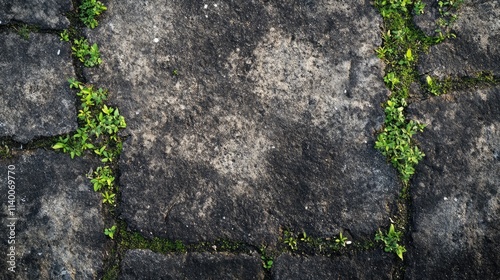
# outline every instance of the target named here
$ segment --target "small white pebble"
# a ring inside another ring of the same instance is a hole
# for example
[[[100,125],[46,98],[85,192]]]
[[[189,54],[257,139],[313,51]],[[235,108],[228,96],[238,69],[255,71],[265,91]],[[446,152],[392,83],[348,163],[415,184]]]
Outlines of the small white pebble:
[[[58,55],[60,55],[60,49],[58,49],[57,54]]]
[[[348,245],[352,244],[352,241],[346,241],[346,245]]]
[[[206,3],[204,6],[204,9],[207,9],[208,7],[208,5]]]
[[[159,38],[154,38],[153,42],[156,43],[160,42],[159,41]]]
[[[217,7],[217,4],[214,4],[214,7]]]
[[[224,215],[222,218],[224,221],[226,219]]]
[[[459,200],[456,198],[454,198],[454,201],[457,202]]]
[[[213,245],[212,248],[214,251],[217,251],[217,246],[215,245]]]
[[[449,199],[446,197],[444,197],[445,202],[447,200]]]
[[[308,210],[308,206],[305,206],[305,210]]]

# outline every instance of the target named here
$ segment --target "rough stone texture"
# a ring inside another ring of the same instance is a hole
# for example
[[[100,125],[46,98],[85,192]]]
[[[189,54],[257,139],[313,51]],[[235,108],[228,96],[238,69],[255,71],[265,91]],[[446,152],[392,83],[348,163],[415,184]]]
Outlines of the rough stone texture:
[[[0,166],[3,174],[0,178],[0,197],[2,202],[1,223],[0,227],[2,260],[0,264],[1,273],[10,279],[96,279],[101,272],[105,238],[103,233],[104,225],[100,207],[101,203],[100,194],[93,191],[89,182],[85,175],[94,164],[80,159],[71,160],[68,155],[39,150],[35,152],[26,152],[7,161],[0,159]],[[13,217],[8,213],[6,207],[8,199],[7,169],[9,164],[15,165],[15,185],[16,207]],[[16,274],[8,273],[6,260],[7,246],[15,246],[16,258]],[[7,244],[9,234],[8,223],[12,222],[11,217],[18,218],[15,222],[15,244]]]
[[[437,24],[437,20],[438,20],[440,16],[438,7],[438,1],[434,0],[421,0],[421,2],[425,4],[424,13],[417,15],[414,14],[413,19],[415,25],[419,28],[428,36],[436,36],[436,29],[440,29],[444,32],[448,30],[445,30]]]
[[[500,86],[496,88],[458,92],[434,98],[411,106],[410,117],[428,124],[427,129],[416,137],[426,155],[425,159],[418,167],[412,185],[413,203],[412,244],[408,249],[409,267],[406,271],[406,279],[500,279],[500,116]]]
[[[129,250],[126,254],[121,265],[121,273],[119,279],[127,280],[150,279],[156,279],[160,280],[169,279],[239,279],[264,279],[264,273],[259,255],[234,255],[218,253],[190,253],[179,255],[163,255],[154,253],[149,250]]]
[[[109,2],[108,12],[114,15],[105,18],[89,36],[101,46],[104,64],[98,69],[90,69],[86,74],[95,84],[112,89],[111,100],[127,118],[129,137],[125,144],[120,161],[122,193],[121,211],[130,228],[147,234],[194,242],[225,237],[254,244],[275,243],[281,226],[288,226],[318,236],[331,236],[347,228],[355,238],[371,236],[381,224],[386,224],[399,187],[395,171],[373,147],[374,130],[380,127],[384,117],[380,104],[388,95],[382,80],[382,64],[373,51],[381,42],[379,28],[381,20],[367,1],[328,1],[287,4],[279,2],[233,1],[206,5],[198,1],[171,1],[160,5],[137,1]],[[178,69],[179,76],[171,75],[173,69]]]
[[[41,136],[53,136],[69,132],[76,129],[75,94],[69,90],[67,79],[75,76],[70,57],[70,45],[59,41],[58,36],[50,34],[31,34],[29,40],[22,39],[19,35],[12,33],[0,33],[0,40],[0,69],[4,74],[0,76],[0,137],[11,137],[16,141],[24,143]]]
[[[480,71],[491,71],[496,75],[500,75],[500,32],[500,2],[483,0],[479,1],[465,0],[463,6],[459,9],[458,19],[453,25],[452,30],[457,36],[457,38],[448,40],[440,44],[430,48],[429,55],[422,55],[419,65],[419,71],[423,74],[430,74],[441,78],[449,76],[474,76]]]
[[[272,269],[273,279],[278,280],[295,279],[293,280],[320,279],[392,279],[392,271],[397,268],[394,265],[394,256],[377,250],[378,251],[365,252],[350,256],[339,256],[330,258],[319,256],[293,256],[289,254],[283,254],[276,259]]]
[[[72,8],[72,0],[24,0],[20,1],[4,0],[0,0],[0,25],[11,23],[13,21],[36,25],[41,28],[50,29],[64,29],[69,27],[70,21],[65,17],[65,13],[69,12]]]

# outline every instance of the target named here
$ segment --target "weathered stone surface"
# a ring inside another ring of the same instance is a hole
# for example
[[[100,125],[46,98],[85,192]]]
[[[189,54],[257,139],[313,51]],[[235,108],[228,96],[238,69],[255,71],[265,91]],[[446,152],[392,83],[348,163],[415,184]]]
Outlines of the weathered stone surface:
[[[339,256],[330,258],[319,256],[294,256],[287,254],[283,254],[276,259],[272,269],[273,279],[277,280],[296,279],[296,280],[309,279],[392,279],[392,273],[395,268],[394,263],[394,255],[378,251],[365,252],[350,256]]]
[[[108,12],[114,15],[105,18],[89,36],[101,46],[104,65],[86,73],[95,84],[112,89],[111,99],[127,118],[129,139],[125,143],[120,162],[122,199],[120,206],[122,215],[130,227],[148,236],[154,235],[194,242],[222,237],[258,244],[276,242],[280,226],[288,226],[318,236],[331,236],[347,228],[355,238],[371,236],[380,225],[386,223],[399,187],[396,173],[373,148],[374,130],[380,127],[384,117],[380,104],[387,94],[382,78],[382,64],[373,51],[381,42],[379,28],[381,21],[374,8],[363,1],[328,1],[287,4],[276,2],[235,1],[206,5],[198,1],[170,1],[161,5],[137,1],[109,2]],[[178,76],[170,73],[178,68]]]
[[[430,48],[429,54],[422,56],[419,66],[419,71],[423,74],[430,74],[441,78],[449,76],[474,76],[481,71],[491,71],[496,75],[500,75],[500,36],[500,2],[496,1],[479,1],[465,0],[463,6],[460,8],[457,21],[453,25],[452,30],[457,36],[457,38],[448,40],[440,44]]]
[[[68,155],[39,150],[35,152],[26,152],[7,161],[0,160],[2,175],[0,179],[0,196],[2,203],[2,211],[0,215],[2,223],[0,228],[2,260],[0,266],[1,273],[12,279],[96,279],[101,272],[105,238],[103,231],[104,225],[101,213],[101,201],[100,194],[93,191],[89,182],[85,175],[92,164],[81,159],[71,159]],[[15,166],[13,177],[15,182],[15,210],[11,216],[7,209],[8,195],[7,172],[9,164]],[[15,245],[16,261],[15,273],[6,273],[9,266],[6,260],[7,248]],[[11,218],[15,218],[15,243],[8,244],[8,236],[12,236],[7,225],[12,222]]]
[[[447,30],[437,24],[437,20],[439,19],[440,15],[438,7],[438,1],[432,0],[421,0],[421,2],[425,4],[424,10],[424,14],[417,14],[419,15],[414,14],[413,18],[414,24],[419,28],[428,36],[437,36],[436,30],[440,29],[444,34]]]
[[[500,112],[500,86],[491,89],[487,89],[458,92],[430,99],[424,102],[413,104],[410,111],[411,117],[428,124],[426,130],[416,138],[426,155],[423,162],[419,164],[412,185],[413,202],[412,243],[408,250],[409,267],[406,271],[406,279],[500,279]]]
[[[26,0],[20,1],[4,0],[0,0],[0,24],[7,24],[13,21],[23,22],[29,24],[33,24],[42,28],[57,29],[69,28],[69,20],[65,17],[65,13],[69,12],[72,8],[72,0]]]
[[[53,136],[69,132],[76,129],[75,94],[70,92],[67,82],[68,78],[75,76],[70,57],[70,45],[59,41],[58,36],[50,34],[31,34],[29,40],[22,39],[19,35],[12,33],[1,33],[0,38],[0,68],[4,74],[0,76],[0,137],[11,137],[15,140],[24,143],[41,136]]]
[[[190,253],[178,255],[163,255],[151,252],[150,250],[131,250],[126,253],[121,265],[121,273],[119,279],[127,280],[150,279],[218,279],[264,279],[264,273],[259,255],[234,255],[218,253]]]

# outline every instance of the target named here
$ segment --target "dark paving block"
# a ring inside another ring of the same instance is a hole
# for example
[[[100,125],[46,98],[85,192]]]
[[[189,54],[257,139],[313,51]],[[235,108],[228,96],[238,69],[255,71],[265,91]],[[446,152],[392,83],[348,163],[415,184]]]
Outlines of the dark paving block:
[[[287,254],[283,254],[276,259],[272,270],[273,279],[278,280],[282,280],[291,279],[298,280],[341,279],[392,279],[392,273],[395,268],[394,263],[394,255],[389,254],[381,251],[375,251],[371,252],[361,252],[351,256],[338,256],[329,258],[320,256],[294,256]]]
[[[496,88],[458,92],[434,98],[411,106],[412,117],[429,125],[417,138],[426,156],[423,162],[419,165],[412,184],[413,201],[412,244],[408,249],[409,268],[407,270],[407,279],[500,279],[500,105],[500,86]]]
[[[290,5],[272,2],[235,1],[206,5],[198,1],[173,1],[160,5],[134,1],[109,2],[109,14],[89,36],[101,46],[104,63],[99,69],[90,69],[85,73],[93,83],[112,89],[111,100],[127,118],[129,139],[125,143],[120,163],[122,192],[121,212],[130,227],[148,236],[154,235],[195,242],[223,237],[255,244],[276,242],[280,226],[288,226],[318,236],[334,236],[342,229],[349,229],[355,238],[372,236],[379,226],[386,223],[399,189],[396,172],[374,148],[374,132],[385,119],[380,105],[388,94],[382,80],[382,64],[373,51],[381,42],[378,26],[381,22],[374,8],[363,1],[349,2],[335,1]]]
[[[24,143],[42,136],[53,136],[63,134],[76,129],[75,95],[69,88],[67,79],[75,76],[70,55],[70,45],[59,40],[58,36],[50,34],[31,34],[29,40],[22,39],[19,35],[11,33],[2,33],[0,37],[0,69],[4,74],[0,76],[0,137],[11,137],[15,140]]]
[[[3,256],[0,265],[1,274],[7,277],[1,279],[97,279],[102,270],[105,237],[103,233],[104,224],[101,212],[101,198],[99,193],[95,193],[85,175],[93,165],[81,159],[71,160],[68,155],[39,150],[35,152],[29,151],[8,161],[0,160],[1,173],[0,180],[0,197],[2,204],[0,235],[0,246]],[[12,164],[15,168],[13,176],[15,184],[14,194],[9,193],[7,171]],[[10,266],[5,255],[9,251],[15,251],[15,273],[7,273]],[[15,195],[15,210],[7,208],[9,194]],[[6,226],[14,222],[14,234]],[[13,210],[13,215],[7,210]],[[9,244],[9,240],[15,241]]]
[[[70,22],[64,15],[72,9],[72,0],[24,0],[20,1],[4,0],[0,0],[0,24],[7,24],[13,21],[22,22],[39,26],[40,28],[49,29],[64,29],[69,27]]]
[[[174,280],[181,279],[239,279],[264,279],[264,273],[259,255],[234,255],[219,253],[190,253],[178,255],[165,255],[154,253],[149,250],[130,250],[126,254],[121,264],[121,273],[119,278],[124,280],[155,279],[161,280],[170,279]]]
[[[458,15],[458,20],[452,25],[452,32],[456,34],[457,38],[448,40],[438,45],[431,47],[428,55],[423,55],[419,64],[419,71],[423,74],[430,74],[441,78],[449,76],[474,76],[481,71],[491,71],[496,75],[500,75],[500,32],[500,26],[499,22],[500,14],[500,2],[483,0],[479,1],[465,0],[463,5],[460,9]]]

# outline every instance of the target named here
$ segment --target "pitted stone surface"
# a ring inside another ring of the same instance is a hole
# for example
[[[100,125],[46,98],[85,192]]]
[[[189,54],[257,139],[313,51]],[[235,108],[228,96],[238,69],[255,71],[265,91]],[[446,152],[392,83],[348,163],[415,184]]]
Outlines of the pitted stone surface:
[[[0,33],[0,49],[3,53],[0,57],[0,70],[8,75],[0,75],[0,137],[11,137],[16,141],[25,143],[38,137],[64,134],[76,129],[75,95],[70,90],[66,79],[75,76],[70,55],[70,45],[59,40],[58,36],[50,34],[31,34],[29,40],[24,40],[19,35],[12,33]]]
[[[224,280],[235,279],[251,279],[260,280],[264,279],[264,273],[259,255],[235,255],[219,253],[189,253],[178,255],[165,255],[154,253],[149,250],[131,250],[126,253],[121,265],[121,270],[120,279],[126,280],[155,279],[161,280],[172,279],[220,279]]]
[[[122,216],[131,228],[149,236],[155,235],[192,242],[224,237],[256,244],[276,242],[282,225],[318,236],[331,236],[347,228],[356,237],[370,237],[381,224],[387,223],[399,186],[395,171],[373,147],[374,131],[381,126],[385,116],[379,105],[388,95],[382,80],[382,64],[373,51],[381,42],[379,28],[381,21],[374,8],[363,1],[350,2],[334,1],[292,5],[266,2],[236,1],[207,5],[197,1],[173,1],[160,5],[135,1],[109,2],[108,12],[114,15],[104,19],[90,37],[101,46],[104,64],[100,68],[86,70],[86,75],[94,84],[112,89],[111,98],[128,120],[127,139],[120,161],[122,201],[120,205]],[[177,68],[178,75],[171,74]]]
[[[2,207],[0,215],[2,223],[0,233],[3,237],[0,244],[0,248],[4,254],[0,266],[3,275],[8,279],[98,279],[102,272],[105,237],[103,233],[104,225],[100,207],[101,203],[100,194],[94,192],[88,179],[85,175],[94,164],[78,158],[72,160],[68,155],[39,150],[35,152],[27,151],[8,160],[0,160],[0,166],[4,175],[0,177],[0,199],[6,204],[8,200],[8,191],[7,172],[9,164],[14,166],[13,175],[15,184],[15,210],[11,216],[6,207]],[[15,273],[8,272],[8,265],[5,255],[10,246],[14,246],[16,257]],[[7,244],[7,236],[11,236],[6,225],[14,221],[10,219],[15,217],[15,243]]]
[[[276,259],[272,271],[273,279],[278,280],[294,279],[298,280],[313,279],[392,279],[392,271],[396,269],[394,259],[392,255],[385,254],[380,251],[373,251],[360,253],[353,255],[336,256],[332,257],[314,256],[293,256],[289,254],[283,254]]]
[[[442,78],[450,76],[457,77],[467,76],[472,77],[476,76],[478,72],[485,71],[491,71],[495,75],[500,75],[500,32],[500,2],[483,0],[479,1],[465,0],[458,13],[458,19],[452,26],[451,30],[458,38],[448,40],[435,46],[431,47],[428,55],[423,55],[419,62],[419,72],[423,74],[428,74]]]
[[[409,267],[406,272],[407,279],[495,279],[500,278],[500,117],[500,87],[453,93],[411,105],[410,117],[428,124],[427,129],[416,138],[427,157],[419,164],[412,184],[413,206],[412,244],[408,249]]]
[[[70,22],[64,15],[72,9],[72,0],[24,0],[20,1],[4,0],[0,0],[0,25],[8,24],[14,21],[35,25],[44,29],[64,29],[69,27]]]

